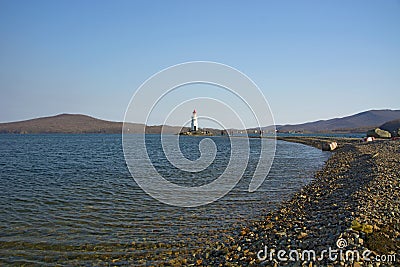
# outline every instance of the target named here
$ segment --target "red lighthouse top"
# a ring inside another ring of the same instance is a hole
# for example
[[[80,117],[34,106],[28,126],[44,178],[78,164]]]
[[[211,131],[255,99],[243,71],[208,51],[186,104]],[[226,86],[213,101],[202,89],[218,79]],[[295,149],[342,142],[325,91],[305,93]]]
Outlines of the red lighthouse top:
[[[193,114],[197,112],[196,111],[194,108]]]

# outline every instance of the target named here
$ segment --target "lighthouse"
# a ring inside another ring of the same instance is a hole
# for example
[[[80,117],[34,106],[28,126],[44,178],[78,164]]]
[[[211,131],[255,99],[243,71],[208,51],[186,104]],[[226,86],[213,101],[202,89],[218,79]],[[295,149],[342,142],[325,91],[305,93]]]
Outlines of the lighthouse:
[[[198,119],[196,110],[194,110],[192,114],[191,121],[191,126],[189,130],[184,132],[180,132],[179,135],[190,136],[213,136],[213,133],[209,131],[204,131],[204,129],[200,130],[198,126]],[[187,129],[186,127],[182,127],[182,129],[186,128]]]
[[[195,109],[192,114],[191,125],[191,131],[193,132],[198,131],[198,127],[197,114]]]

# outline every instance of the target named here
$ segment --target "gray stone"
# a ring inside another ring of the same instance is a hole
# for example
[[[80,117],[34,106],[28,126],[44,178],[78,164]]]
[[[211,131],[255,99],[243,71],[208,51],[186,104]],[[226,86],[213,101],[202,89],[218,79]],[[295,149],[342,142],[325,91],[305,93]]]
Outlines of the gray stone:
[[[322,150],[325,151],[331,151],[337,148],[337,144],[336,142],[324,143],[326,142],[322,143]]]
[[[391,136],[390,132],[383,130],[379,128],[376,128],[367,132],[367,137],[384,138],[391,138]]]

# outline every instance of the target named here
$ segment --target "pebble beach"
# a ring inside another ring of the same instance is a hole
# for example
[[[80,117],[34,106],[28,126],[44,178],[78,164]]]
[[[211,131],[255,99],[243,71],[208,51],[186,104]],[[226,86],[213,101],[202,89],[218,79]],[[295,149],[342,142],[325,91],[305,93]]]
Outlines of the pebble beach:
[[[219,241],[207,244],[207,248],[192,254],[192,258],[184,261],[184,265],[213,266],[400,266],[400,141],[380,140],[363,144],[359,139],[336,138],[336,139],[300,137],[281,138],[281,140],[301,143],[320,148],[322,143],[335,141],[339,144],[323,168],[316,173],[313,181],[304,187],[276,210],[269,212],[263,217],[224,234]],[[180,260],[172,260],[170,265],[183,264]],[[315,256],[310,252],[315,251]]]

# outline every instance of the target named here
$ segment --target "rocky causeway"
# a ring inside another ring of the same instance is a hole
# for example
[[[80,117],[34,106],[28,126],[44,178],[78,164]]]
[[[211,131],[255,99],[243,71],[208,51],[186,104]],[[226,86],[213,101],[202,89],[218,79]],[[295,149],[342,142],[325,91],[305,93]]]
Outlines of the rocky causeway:
[[[222,235],[219,241],[206,244],[204,249],[193,253],[191,259],[169,261],[171,265],[230,266],[400,266],[400,141],[380,140],[363,144],[359,139],[303,137],[282,137],[281,140],[301,143],[320,148],[322,142],[337,142],[338,146],[322,169],[317,172],[313,181],[304,187],[276,210],[269,212],[262,218],[258,218]]]

